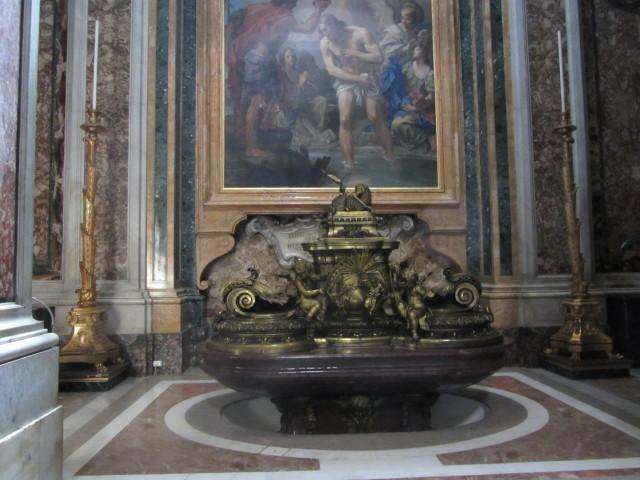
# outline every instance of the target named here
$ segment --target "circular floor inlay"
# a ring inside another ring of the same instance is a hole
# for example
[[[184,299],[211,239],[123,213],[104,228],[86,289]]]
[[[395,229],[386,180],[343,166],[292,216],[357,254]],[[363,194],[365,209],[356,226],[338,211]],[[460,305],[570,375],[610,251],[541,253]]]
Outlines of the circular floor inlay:
[[[195,396],[176,405],[166,413],[165,422],[169,429],[181,437],[209,446],[245,452],[305,458],[373,458],[385,449],[385,456],[432,455],[476,449],[516,439],[537,431],[547,423],[550,415],[542,405],[521,395],[500,389],[474,385],[454,394],[443,394],[432,410],[433,430],[421,432],[366,434],[312,435],[290,435],[279,433],[279,414],[268,399],[248,396],[226,389]]]

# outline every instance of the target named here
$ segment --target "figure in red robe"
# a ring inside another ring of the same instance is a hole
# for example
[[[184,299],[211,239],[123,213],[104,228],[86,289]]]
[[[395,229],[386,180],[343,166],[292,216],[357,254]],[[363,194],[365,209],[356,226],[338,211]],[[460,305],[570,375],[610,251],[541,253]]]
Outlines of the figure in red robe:
[[[316,28],[322,12],[330,5],[331,0],[314,0],[314,12],[305,22],[298,22],[293,14],[298,0],[270,0],[269,2],[252,4],[234,13],[228,20],[225,31],[227,82],[234,111],[236,135],[245,137],[245,153],[249,156],[268,156],[268,153],[258,148],[256,135],[260,109],[264,107],[264,98],[257,94],[247,101],[242,101],[242,93],[245,56],[257,46],[266,47],[269,56],[274,62],[277,53],[287,39],[290,33],[312,33]]]

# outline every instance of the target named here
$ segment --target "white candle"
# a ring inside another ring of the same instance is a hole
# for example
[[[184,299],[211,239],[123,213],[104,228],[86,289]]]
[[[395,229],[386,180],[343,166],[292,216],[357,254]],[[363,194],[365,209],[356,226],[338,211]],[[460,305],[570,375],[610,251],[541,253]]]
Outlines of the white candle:
[[[98,56],[99,34],[99,29],[100,25],[99,20],[95,20],[94,46],[93,72],[93,79],[92,102],[92,107],[95,111],[97,100],[97,90],[98,68]]]
[[[560,83],[561,105],[561,111],[564,112],[566,111],[565,99],[564,82],[564,67],[563,56],[562,39],[562,35],[559,29],[557,33],[558,37],[558,53],[559,57],[560,77]]]

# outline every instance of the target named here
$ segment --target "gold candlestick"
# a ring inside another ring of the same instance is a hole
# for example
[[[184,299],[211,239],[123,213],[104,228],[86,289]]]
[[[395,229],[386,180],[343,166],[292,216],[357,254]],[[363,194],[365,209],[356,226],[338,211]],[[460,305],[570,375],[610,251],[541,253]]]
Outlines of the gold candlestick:
[[[561,112],[561,125],[554,130],[559,134],[562,142],[562,182],[564,198],[564,211],[567,228],[567,240],[571,272],[571,296],[563,301],[564,322],[560,329],[550,338],[550,348],[546,349],[542,357],[543,364],[560,373],[573,378],[581,378],[599,375],[613,374],[618,375],[628,373],[630,362],[613,353],[613,341],[600,329],[599,320],[601,309],[599,303],[589,296],[588,284],[584,276],[584,259],[580,251],[580,223],[577,217],[576,197],[571,146],[574,142],[573,133],[577,128],[570,123],[570,112]]]
[[[60,379],[62,386],[73,384],[86,387],[94,386],[104,389],[110,388],[123,376],[128,365],[123,359],[120,348],[107,337],[104,326],[104,309],[96,305],[95,254],[95,199],[97,182],[96,161],[96,153],[98,134],[104,131],[104,127],[98,123],[99,112],[91,107],[88,111],[88,122],[80,126],[86,133],[84,141],[87,146],[83,195],[83,221],[80,228],[81,232],[82,258],[80,262],[81,288],[77,290],[78,296],[78,303],[68,314],[67,321],[73,328],[72,338],[61,350],[60,355],[61,370]]]

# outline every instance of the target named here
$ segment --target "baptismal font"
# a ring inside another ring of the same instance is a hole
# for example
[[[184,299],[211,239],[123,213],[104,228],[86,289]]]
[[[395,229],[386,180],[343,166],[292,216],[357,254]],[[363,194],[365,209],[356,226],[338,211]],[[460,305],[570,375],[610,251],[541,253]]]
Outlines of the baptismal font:
[[[400,243],[382,235],[379,230],[381,219],[373,213],[370,188],[358,184],[352,194],[334,177],[340,185],[340,193],[332,202],[318,239],[301,245],[312,261],[296,258],[290,267],[277,274],[292,287],[286,291],[260,280],[260,271],[251,268],[245,277],[231,279],[219,290],[226,309],[214,319],[212,336],[200,349],[203,369],[224,384],[241,392],[269,396],[281,413],[281,431],[289,433],[328,433],[426,430],[430,428],[430,411],[440,392],[478,382],[501,366],[504,350],[501,335],[490,326],[493,319],[490,309],[480,305],[481,284],[471,276],[446,267],[437,272],[416,259],[398,264],[390,262],[390,255]],[[439,282],[430,281],[432,276],[439,276]]]

